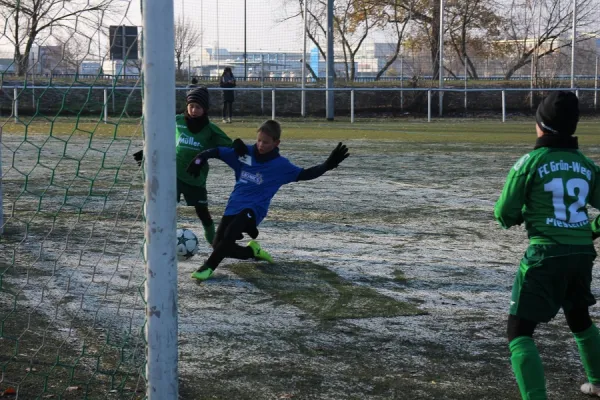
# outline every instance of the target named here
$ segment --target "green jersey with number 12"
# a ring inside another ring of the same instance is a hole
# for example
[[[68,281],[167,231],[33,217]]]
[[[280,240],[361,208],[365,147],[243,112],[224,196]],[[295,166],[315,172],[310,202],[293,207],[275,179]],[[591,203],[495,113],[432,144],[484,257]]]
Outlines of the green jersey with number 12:
[[[504,229],[524,222],[531,244],[565,244],[584,245],[592,243],[592,230],[587,211],[587,204],[600,209],[600,185],[598,181],[600,170],[593,162],[576,149],[541,147],[521,157],[509,172],[502,194],[495,206],[495,217]]]

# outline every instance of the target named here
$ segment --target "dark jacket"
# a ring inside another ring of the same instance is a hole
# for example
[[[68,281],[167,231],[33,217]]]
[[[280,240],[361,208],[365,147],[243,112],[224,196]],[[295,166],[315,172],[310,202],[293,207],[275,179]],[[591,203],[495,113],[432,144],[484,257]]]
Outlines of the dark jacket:
[[[220,83],[220,87],[225,88],[232,88],[236,87],[236,81],[234,76],[233,75],[229,75],[225,76],[225,75],[221,77]],[[226,102],[233,102],[234,100],[234,91],[232,90],[227,90],[223,91],[223,101]]]

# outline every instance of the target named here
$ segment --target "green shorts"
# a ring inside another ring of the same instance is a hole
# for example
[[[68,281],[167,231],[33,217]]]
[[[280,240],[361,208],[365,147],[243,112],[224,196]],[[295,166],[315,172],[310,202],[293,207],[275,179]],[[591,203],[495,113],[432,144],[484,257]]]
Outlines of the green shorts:
[[[516,275],[513,286],[510,307],[510,314],[535,322],[547,322],[556,316],[561,307],[567,312],[574,308],[584,308],[593,305],[596,301],[591,292],[592,268],[596,253],[593,245],[530,245],[521,261],[519,270]]]
[[[188,206],[194,206],[199,205],[204,206],[208,206],[207,193],[206,187],[197,186],[193,186],[185,183],[177,179],[177,203],[179,203],[181,199],[182,194]]]

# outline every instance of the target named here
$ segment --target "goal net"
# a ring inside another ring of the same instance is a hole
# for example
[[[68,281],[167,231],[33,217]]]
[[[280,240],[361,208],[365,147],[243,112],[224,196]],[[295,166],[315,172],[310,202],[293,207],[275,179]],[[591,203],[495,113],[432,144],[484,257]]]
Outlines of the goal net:
[[[15,395],[18,399],[53,398],[142,398],[145,390],[144,368],[145,362],[144,324],[143,211],[144,198],[142,170],[131,156],[142,144],[140,70],[138,49],[139,3],[108,0],[66,2],[21,0],[0,3],[0,19],[5,27],[0,33],[0,113],[3,215],[0,242],[0,394]]]

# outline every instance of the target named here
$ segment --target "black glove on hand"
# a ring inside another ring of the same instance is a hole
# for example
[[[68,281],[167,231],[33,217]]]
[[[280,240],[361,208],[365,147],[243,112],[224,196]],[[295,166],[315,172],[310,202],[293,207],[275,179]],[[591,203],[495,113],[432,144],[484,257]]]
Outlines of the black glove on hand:
[[[186,170],[189,174],[195,177],[199,176],[201,170],[207,162],[208,161],[199,154],[190,162],[190,163]]]
[[[241,139],[237,138],[233,141],[232,145],[232,149],[233,148],[237,156],[242,157],[248,154],[248,149],[244,142]]]
[[[328,158],[325,163],[328,170],[330,170],[338,167],[341,162],[349,156],[348,150],[346,146],[339,142],[336,148],[332,152]]]
[[[143,158],[143,150],[141,150],[133,154],[133,156],[139,167],[140,166],[141,166]]]

